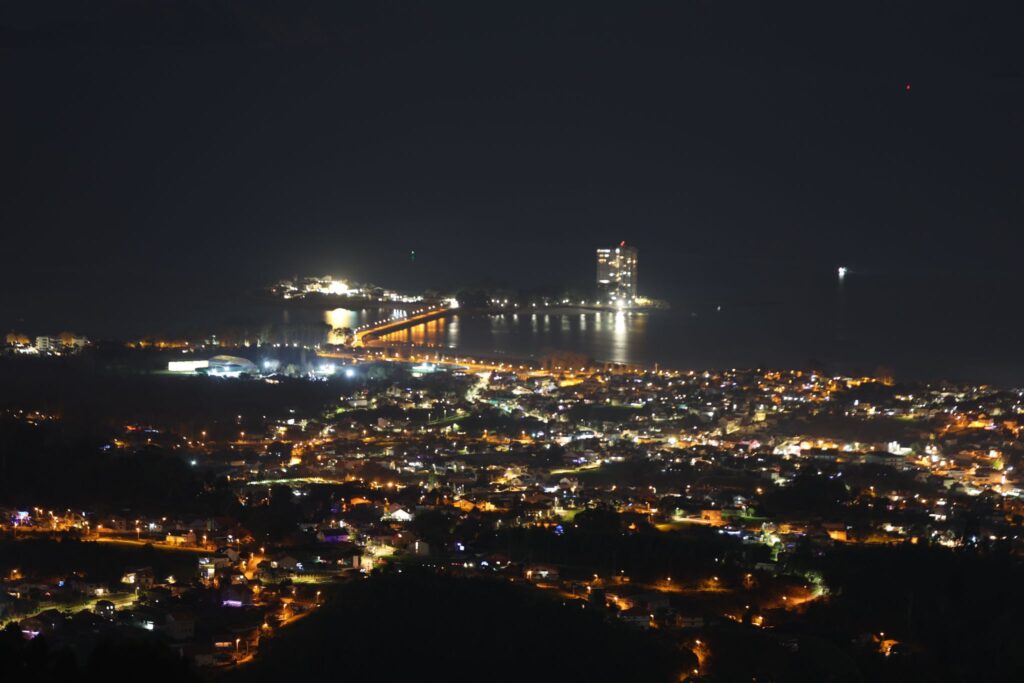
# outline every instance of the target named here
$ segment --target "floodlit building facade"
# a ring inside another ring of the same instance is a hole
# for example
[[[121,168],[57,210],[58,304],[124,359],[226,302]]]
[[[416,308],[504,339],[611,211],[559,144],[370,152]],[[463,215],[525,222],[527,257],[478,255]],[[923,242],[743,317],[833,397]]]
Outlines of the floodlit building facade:
[[[635,247],[627,246],[622,242],[619,246],[611,248],[601,248],[596,250],[597,262],[597,286],[599,297],[608,302],[614,304],[632,305],[637,296],[637,274],[638,252]]]

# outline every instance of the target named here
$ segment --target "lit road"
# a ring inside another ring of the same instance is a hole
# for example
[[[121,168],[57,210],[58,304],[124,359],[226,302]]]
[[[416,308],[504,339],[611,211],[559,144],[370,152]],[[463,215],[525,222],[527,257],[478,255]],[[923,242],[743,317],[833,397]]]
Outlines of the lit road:
[[[515,373],[521,377],[531,377],[552,375],[551,371],[532,368],[524,364],[508,363],[502,362],[498,363],[479,361],[469,357],[457,356],[451,357],[438,354],[422,353],[411,353],[407,356],[388,355],[382,351],[370,356],[356,354],[349,352],[317,350],[318,357],[363,362],[381,361],[392,362],[418,362],[455,368],[462,368],[474,373],[485,372],[504,372]]]
[[[0,628],[5,627],[8,623],[15,622],[37,615],[49,609],[54,609],[66,613],[74,613],[86,609],[92,609],[98,600],[107,600],[114,604],[115,608],[119,610],[132,605],[135,601],[137,596],[133,593],[116,593],[108,595],[84,597],[71,602],[41,602],[37,608],[30,612],[14,615],[0,619]]]
[[[123,538],[102,536],[86,539],[91,542],[139,547],[152,546],[157,549],[184,552],[189,552],[197,554],[206,553],[210,552],[210,548],[198,546],[174,545],[151,539],[141,539]]]

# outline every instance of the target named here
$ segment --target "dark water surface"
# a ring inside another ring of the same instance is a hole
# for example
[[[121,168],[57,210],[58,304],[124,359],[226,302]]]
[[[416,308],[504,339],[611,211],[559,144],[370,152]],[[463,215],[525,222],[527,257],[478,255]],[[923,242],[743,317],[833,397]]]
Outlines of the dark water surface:
[[[778,277],[759,285],[688,287],[667,294],[672,310],[646,313],[577,312],[562,314],[459,315],[388,336],[386,341],[427,343],[464,352],[515,357],[537,357],[553,350],[576,351],[594,359],[684,369],[727,367],[815,367],[830,372],[874,372],[879,366],[891,368],[898,378],[972,380],[1008,385],[1024,385],[1024,363],[1021,355],[1022,325],[1017,293],[1012,281],[875,275],[852,273],[840,284],[832,273],[800,274],[794,278]],[[325,311],[264,302],[230,288],[212,292],[182,287],[155,295],[153,285],[134,288],[112,287],[107,291],[53,291],[29,309],[13,299],[2,302],[0,326],[37,335],[75,329],[95,339],[157,335],[196,336],[228,330],[256,331],[271,325],[317,325],[326,321],[331,327],[351,327],[392,314],[378,311]]]

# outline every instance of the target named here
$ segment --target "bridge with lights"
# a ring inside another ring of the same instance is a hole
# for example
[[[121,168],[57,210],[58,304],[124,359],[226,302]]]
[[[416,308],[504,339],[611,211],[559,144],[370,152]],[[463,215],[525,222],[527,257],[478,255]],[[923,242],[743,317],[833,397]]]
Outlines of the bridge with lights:
[[[351,345],[355,347],[363,347],[366,342],[382,335],[402,330],[420,324],[445,317],[457,311],[457,306],[439,304],[418,309],[403,317],[368,323],[354,329]]]

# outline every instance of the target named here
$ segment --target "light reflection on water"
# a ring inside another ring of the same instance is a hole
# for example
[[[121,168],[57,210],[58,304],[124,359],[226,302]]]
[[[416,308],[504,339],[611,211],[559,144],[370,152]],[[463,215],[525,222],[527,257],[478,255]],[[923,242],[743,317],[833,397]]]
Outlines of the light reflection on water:
[[[463,316],[423,327],[416,334],[426,342],[468,351],[518,357],[541,354],[545,350],[575,351],[599,360],[615,360],[680,369],[736,367],[813,368],[839,374],[872,374],[880,364],[894,369],[897,379],[964,379],[1014,386],[1024,386],[1024,369],[1019,348],[1021,333],[1017,274],[996,273],[979,279],[976,287],[964,287],[962,277],[943,271],[940,276],[909,277],[901,267],[898,273],[851,273],[838,289],[831,267],[817,280],[798,273],[793,281],[765,281],[753,290],[744,284],[677,289],[666,293],[674,309],[643,314],[627,313],[617,322],[615,313],[572,313],[566,321],[561,315],[523,313],[518,316]],[[69,328],[95,339],[206,338],[212,333],[232,339],[281,338],[320,343],[327,339],[327,329],[356,326],[391,315],[391,311],[327,311],[301,305],[255,300],[234,289],[130,288],[111,299],[105,285],[100,288],[84,286],[43,295],[31,304],[7,297],[2,317],[18,330],[34,334]]]
[[[337,344],[342,342],[344,337],[339,331],[345,328],[353,329],[363,324],[366,320],[365,312],[340,308],[329,310],[324,313],[324,321],[332,328],[328,333],[328,343]]]
[[[652,312],[595,312],[560,314],[457,315],[384,336],[383,342],[410,343],[497,358],[542,358],[553,351],[580,353],[594,360],[685,370],[737,367],[812,368],[838,374],[871,374],[880,364],[894,368],[898,378],[994,379],[1004,383],[1024,384],[1024,370],[1009,336],[984,336],[986,354],[965,352],[972,347],[960,337],[879,334],[879,330],[911,329],[913,321],[903,309],[886,317],[877,308],[889,299],[865,295],[859,300],[845,292],[846,300],[832,301],[808,313],[797,300],[767,301],[744,307],[716,306]],[[985,325],[1000,321],[983,310]]]
[[[385,309],[378,310],[372,309],[364,309],[356,310],[341,308],[323,311],[322,321],[331,327],[327,339],[328,343],[337,344],[342,343],[346,337],[340,332],[344,329],[354,329],[362,325],[382,320],[400,319],[408,316],[411,311],[405,308]],[[290,312],[285,311],[286,322]]]
[[[447,319],[436,320],[382,336],[380,343],[413,344],[491,355],[515,357],[539,357],[554,351],[569,351],[583,353],[597,360],[625,363],[643,362],[634,351],[637,345],[643,346],[642,336],[646,327],[647,313],[621,312],[595,312],[589,313],[557,315],[547,314],[519,314],[471,316],[455,315]]]

